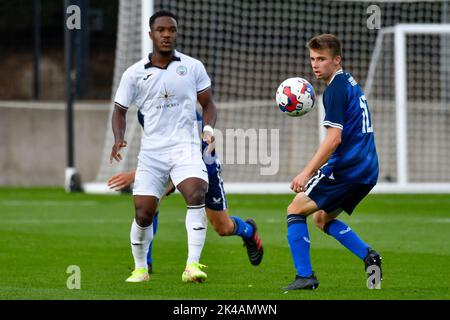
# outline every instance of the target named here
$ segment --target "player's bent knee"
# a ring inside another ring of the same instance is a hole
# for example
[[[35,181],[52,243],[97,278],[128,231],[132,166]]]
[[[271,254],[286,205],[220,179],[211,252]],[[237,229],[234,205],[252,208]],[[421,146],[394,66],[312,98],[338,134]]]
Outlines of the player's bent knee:
[[[299,214],[307,216],[318,210],[317,205],[307,196],[303,193],[299,193],[292,201],[288,207],[287,210],[287,214]]]
[[[318,212],[313,215],[313,221],[314,223],[317,227],[318,228],[323,231],[324,227],[326,222],[324,217],[321,212]]]
[[[306,215],[307,213],[306,207],[300,205],[300,206],[294,202],[293,202],[288,206],[287,210],[287,214],[295,214]]]
[[[153,215],[152,211],[149,207],[143,206],[137,206],[135,209],[135,219],[137,224],[142,227],[146,227],[152,224],[153,220],[152,213]]]
[[[299,212],[295,212],[299,209],[294,205],[294,202],[292,202],[288,205],[286,213],[289,215],[290,214],[294,214]]]
[[[186,201],[188,205],[201,205],[205,203],[205,193],[201,190],[197,190],[193,192],[192,192],[186,196]]]
[[[146,227],[152,224],[153,220],[153,216],[157,209],[158,204],[158,200],[156,197],[148,196],[134,196],[135,215],[135,219],[137,224],[142,227]]]
[[[142,212],[139,212],[137,209],[136,212],[135,219],[137,224],[141,227],[147,227],[151,225],[153,221],[152,217],[149,215]]]

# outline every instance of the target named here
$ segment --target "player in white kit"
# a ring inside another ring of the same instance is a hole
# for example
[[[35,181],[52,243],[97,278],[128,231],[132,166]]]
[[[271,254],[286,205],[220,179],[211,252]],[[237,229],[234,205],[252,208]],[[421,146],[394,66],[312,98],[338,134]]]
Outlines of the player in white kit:
[[[182,278],[184,282],[203,282],[207,275],[201,270],[203,266],[199,262],[206,235],[207,220],[205,212],[205,195],[208,189],[208,176],[201,152],[201,143],[196,114],[196,105],[197,99],[203,109],[203,120],[205,124],[201,138],[208,143],[214,142],[213,129],[216,119],[216,107],[212,97],[211,82],[203,65],[200,61],[179,52],[175,50],[177,31],[177,17],[169,11],[159,11],[150,18],[150,37],[153,42],[153,52],[146,58],[141,60],[130,67],[124,72],[115,96],[115,107],[112,117],[112,126],[115,139],[110,159],[120,161],[122,157],[119,150],[127,145],[125,140],[126,114],[129,106],[134,102],[143,116],[144,126],[133,191],[135,210],[135,218],[132,224],[130,236],[132,251],[136,267],[126,282],[140,282],[149,280],[146,259],[149,245],[153,237],[152,221],[159,201],[164,194],[167,183],[171,180],[184,197],[187,207],[186,226],[188,238],[188,259]]]

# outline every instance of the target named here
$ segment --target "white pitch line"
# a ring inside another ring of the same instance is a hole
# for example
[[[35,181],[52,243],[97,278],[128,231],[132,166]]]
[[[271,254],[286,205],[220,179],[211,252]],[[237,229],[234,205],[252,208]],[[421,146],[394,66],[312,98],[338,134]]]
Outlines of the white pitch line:
[[[33,201],[11,200],[2,200],[4,201],[0,201],[0,206],[55,206],[92,206],[99,205],[99,203],[95,201],[54,201],[50,200],[44,201]]]
[[[119,224],[128,223],[128,220],[106,219],[0,219],[0,225],[5,224]],[[390,224],[400,221],[411,221],[414,219],[394,219],[396,220],[388,219],[383,220],[381,219],[351,219],[347,222],[350,224],[373,224],[373,223],[377,224],[381,223]],[[450,223],[450,218],[443,218],[433,217],[435,218],[424,219],[420,219],[420,221],[424,223],[439,224],[446,224]],[[271,218],[264,220],[265,223],[270,224],[281,224],[284,222]],[[183,223],[186,221],[180,218],[175,220],[178,223]],[[166,224],[166,221],[159,221],[158,223]],[[11,212],[7,215],[13,215]],[[419,221],[419,218],[413,220]],[[171,223],[175,222],[172,219]]]
[[[64,224],[125,224],[129,222],[128,220],[119,220],[97,219],[92,220],[64,219],[11,219],[1,220],[0,225],[7,224]]]
[[[431,220],[433,221],[431,222],[436,223],[450,223],[450,218],[436,218]]]

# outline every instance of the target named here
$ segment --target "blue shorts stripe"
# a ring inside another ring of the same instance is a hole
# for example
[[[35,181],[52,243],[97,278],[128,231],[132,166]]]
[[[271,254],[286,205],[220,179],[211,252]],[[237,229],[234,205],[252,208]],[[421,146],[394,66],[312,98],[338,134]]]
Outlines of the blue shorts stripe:
[[[306,191],[305,192],[306,195],[309,195],[310,193],[323,177],[325,177],[325,175],[321,173],[320,169],[319,172],[314,178],[309,181],[305,187]]]

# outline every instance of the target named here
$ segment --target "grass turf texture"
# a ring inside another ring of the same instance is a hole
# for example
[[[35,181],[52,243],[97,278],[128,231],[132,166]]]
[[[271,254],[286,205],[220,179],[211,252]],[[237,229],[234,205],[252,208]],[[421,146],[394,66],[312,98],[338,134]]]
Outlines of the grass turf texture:
[[[362,262],[340,245],[337,241],[321,232],[309,221],[312,262],[320,283],[319,289],[314,291],[298,291],[285,293],[281,288],[293,281],[295,273],[286,238],[285,208],[292,199],[292,195],[228,195],[230,212],[243,218],[252,217],[257,221],[264,245],[265,256],[261,265],[257,267],[250,265],[240,237],[219,237],[210,225],[201,261],[210,267],[206,269],[208,280],[202,284],[185,284],[180,281],[187,254],[186,234],[184,225],[185,207],[181,195],[172,195],[161,203],[158,233],[154,245],[154,272],[149,282],[137,284],[124,283],[133,265],[129,240],[130,225],[134,214],[131,195],[109,196],[77,194],[67,194],[61,189],[22,189],[0,188],[0,299],[272,299],[449,299],[450,257],[450,197],[446,195],[369,195],[357,208],[352,217],[341,216],[362,238],[382,254],[384,278],[381,290],[368,290]],[[65,271],[70,264],[81,267],[81,290],[68,290],[65,284],[69,275]]]

